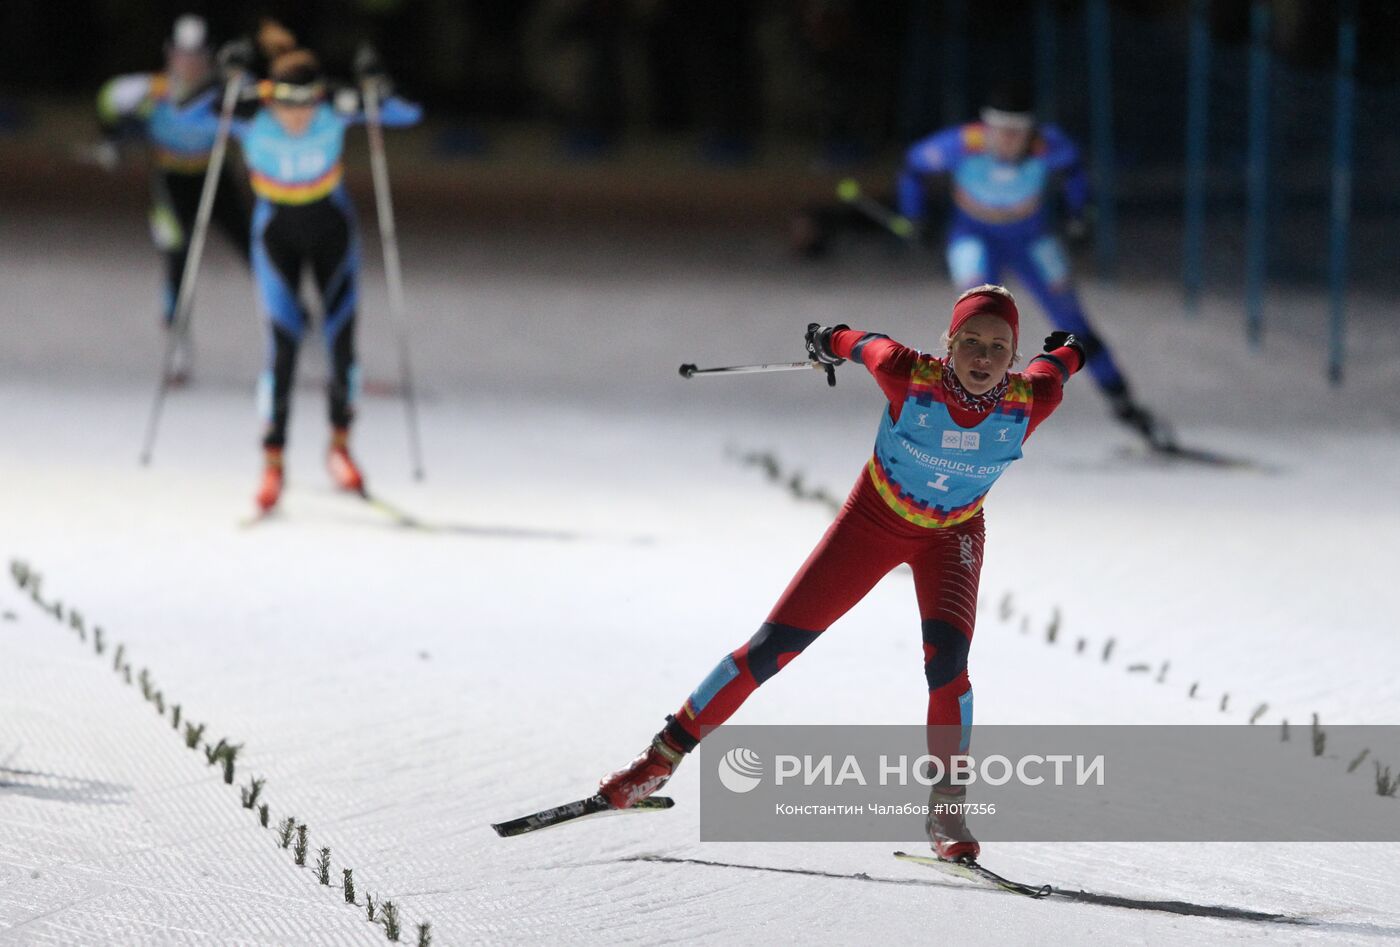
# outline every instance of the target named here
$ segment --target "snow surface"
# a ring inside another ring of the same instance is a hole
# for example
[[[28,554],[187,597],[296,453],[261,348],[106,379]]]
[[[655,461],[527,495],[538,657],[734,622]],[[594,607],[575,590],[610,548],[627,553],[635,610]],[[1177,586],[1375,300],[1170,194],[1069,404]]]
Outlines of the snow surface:
[[[105,629],[106,656],[0,583],[0,944],[374,944],[384,934],[340,898],[339,869],[353,866],[358,889],[401,906],[407,943],[430,920],[435,944],[545,942],[1357,943],[1400,937],[1400,844],[995,844],[983,858],[1006,875],[1094,893],[1286,914],[1300,923],[1275,924],[1012,897],[890,859],[888,844],[699,844],[695,763],[672,781],[673,811],[606,818],[518,839],[497,839],[488,823],[589,794],[601,774],[629,760],[723,653],[749,637],[829,519],[734,456],[767,450],[810,486],[843,496],[866,459],[882,399],[858,366],[844,367],[833,391],[815,374],[681,381],[675,366],[796,358],[807,321],[842,321],[931,347],[950,294],[933,264],[856,247],[829,268],[798,267],[769,241],[653,234],[417,232],[402,225],[429,479],[410,480],[400,402],[368,397],[355,440],[374,489],[441,528],[414,532],[327,488],[321,394],[303,389],[293,418],[285,517],[242,530],[258,465],[250,386],[262,352],[248,279],[223,246],[213,248],[199,289],[197,385],[169,399],[153,466],[135,463],[157,364],[156,267],[139,222],[57,217],[0,221],[0,557],[25,559],[43,575],[43,591]],[[994,492],[973,666],[980,723],[1242,723],[1267,702],[1259,723],[1398,723],[1400,386],[1393,300],[1358,300],[1349,386],[1333,392],[1322,378],[1322,300],[1298,295],[1274,298],[1265,352],[1248,351],[1233,300],[1215,298],[1197,322],[1183,317],[1171,286],[1090,284],[1084,292],[1146,401],[1176,421],[1185,440],[1266,461],[1272,473],[1161,466],[1133,458],[1086,378]],[[910,723],[925,713],[918,622],[908,575],[896,573],[743,708],[735,723]],[[237,781],[261,775],[274,822],[294,815],[332,855],[334,888],[320,888],[205,763],[109,665],[114,643],[210,738],[242,743]],[[393,380],[395,363],[379,268],[368,263],[361,350],[369,378]],[[1335,804],[1372,792],[1362,766]],[[1030,350],[1044,323],[1027,301],[1024,333]],[[320,354],[309,344],[304,375],[323,378]],[[1043,631],[1057,610],[1063,625],[1053,646]],[[1316,764],[1346,768],[1341,750]]]

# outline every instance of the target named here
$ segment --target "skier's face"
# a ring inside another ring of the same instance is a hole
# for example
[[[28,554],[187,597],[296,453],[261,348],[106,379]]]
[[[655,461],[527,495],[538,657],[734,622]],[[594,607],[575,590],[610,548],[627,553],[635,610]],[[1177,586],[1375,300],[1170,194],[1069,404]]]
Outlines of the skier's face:
[[[998,316],[984,313],[970,317],[949,341],[948,349],[953,369],[960,383],[971,394],[978,395],[987,392],[1001,382],[1014,360],[1014,339],[1010,325]]]
[[[1020,126],[998,126],[992,125],[987,128],[989,150],[997,160],[1005,162],[1019,162],[1028,152],[1032,136],[1032,128]]]
[[[211,69],[208,55],[203,51],[195,51],[171,49],[167,57],[167,71],[176,85],[186,89],[194,88],[202,84],[211,73]]]
[[[299,137],[305,134],[312,120],[315,110],[315,104],[288,104],[274,101],[270,105],[273,116],[286,133],[293,137]]]

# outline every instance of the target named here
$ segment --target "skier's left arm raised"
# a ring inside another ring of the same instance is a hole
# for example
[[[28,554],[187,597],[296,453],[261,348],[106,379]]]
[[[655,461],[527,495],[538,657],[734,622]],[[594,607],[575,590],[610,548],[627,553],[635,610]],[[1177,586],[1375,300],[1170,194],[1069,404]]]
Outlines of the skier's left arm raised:
[[[379,101],[379,123],[385,127],[404,127],[417,124],[422,119],[423,111],[421,106],[402,98],[395,94],[388,94]],[[346,123],[351,125],[364,124],[368,121],[360,90],[348,87],[336,91],[333,102],[336,111]]]
[[[1083,164],[1079,148],[1067,135],[1056,126],[1046,125],[1039,130],[1044,149],[1044,158],[1047,169],[1060,175],[1066,210],[1071,219],[1083,219],[1087,211],[1090,198],[1089,180]]]
[[[1086,361],[1084,344],[1071,333],[1057,330],[1046,337],[1043,352],[1032,359],[1023,374],[1031,380],[1033,389],[1032,407],[1028,422],[1027,436],[1060,405],[1063,399],[1063,387],[1071,376],[1081,370]]]

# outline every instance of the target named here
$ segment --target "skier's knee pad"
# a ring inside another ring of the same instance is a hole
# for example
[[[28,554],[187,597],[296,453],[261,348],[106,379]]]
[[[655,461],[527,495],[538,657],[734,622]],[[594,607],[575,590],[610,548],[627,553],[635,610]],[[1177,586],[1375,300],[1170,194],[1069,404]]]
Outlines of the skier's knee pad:
[[[946,252],[947,265],[954,284],[961,287],[971,287],[987,282],[990,274],[990,260],[986,244],[979,238],[967,235],[954,238],[948,245]]]
[[[1036,240],[1029,248],[1028,253],[1039,278],[1051,292],[1062,292],[1070,286],[1070,273],[1068,259],[1059,240],[1055,236],[1046,235]]]
[[[971,639],[962,630],[947,622],[939,620],[925,620],[922,624],[922,634],[926,657],[924,667],[929,690],[934,691],[950,683],[966,672]]]
[[[746,657],[748,668],[756,683],[761,684],[777,673],[786,662],[799,654],[819,636],[820,632],[806,630],[766,621],[746,645]]]

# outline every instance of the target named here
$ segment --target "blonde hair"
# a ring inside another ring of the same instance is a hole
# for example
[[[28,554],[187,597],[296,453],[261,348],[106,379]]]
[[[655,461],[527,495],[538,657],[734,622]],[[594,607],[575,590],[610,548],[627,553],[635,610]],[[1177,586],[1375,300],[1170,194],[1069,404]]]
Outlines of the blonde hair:
[[[1015,303],[1015,299],[1012,293],[1003,285],[987,283],[966,290],[959,295],[955,301],[955,304],[970,296],[982,294],[993,294],[1003,296]]]

